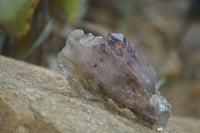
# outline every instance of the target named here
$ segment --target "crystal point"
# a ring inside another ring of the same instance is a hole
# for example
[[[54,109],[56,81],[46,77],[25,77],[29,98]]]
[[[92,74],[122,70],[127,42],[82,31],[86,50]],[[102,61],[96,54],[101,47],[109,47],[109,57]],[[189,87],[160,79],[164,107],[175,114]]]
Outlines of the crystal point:
[[[58,62],[61,69],[63,73],[70,82],[73,88],[79,88],[81,94],[83,93],[82,89],[92,93],[101,95],[102,98],[108,97],[115,101],[117,105],[122,105],[130,110],[140,119],[143,124],[153,128],[157,130],[162,130],[166,126],[170,113],[170,106],[164,97],[161,96],[159,92],[155,89],[155,85],[157,76],[155,71],[153,67],[139,54],[134,45],[129,42],[122,34],[116,33],[108,33],[107,42],[101,37],[96,37],[91,34],[85,35],[82,30],[75,30],[69,35],[66,46],[63,49],[58,56]]]
[[[132,71],[131,72],[135,75],[137,79],[139,84],[148,92],[154,94],[156,93],[155,87],[156,79],[156,73],[153,67],[147,62],[142,58],[135,48],[134,45],[129,42],[122,34],[116,33],[110,33],[108,34],[107,43],[108,45],[115,55],[120,58],[120,60],[124,61],[125,65],[126,63]]]

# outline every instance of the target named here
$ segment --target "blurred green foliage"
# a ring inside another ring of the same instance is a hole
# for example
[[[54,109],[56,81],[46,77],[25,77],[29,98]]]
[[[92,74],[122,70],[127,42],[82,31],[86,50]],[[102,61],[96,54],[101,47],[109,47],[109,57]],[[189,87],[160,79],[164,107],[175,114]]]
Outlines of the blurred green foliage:
[[[66,18],[68,22],[70,22],[74,20],[76,18],[80,4],[80,0],[52,0],[54,4],[55,3],[58,4],[59,7],[66,13],[67,13],[67,16],[69,17]]]
[[[64,23],[71,22],[76,19],[79,9],[80,4],[80,0],[0,0],[0,31],[2,31],[0,34],[0,53],[9,56],[20,59],[25,59],[35,51],[40,45],[44,44],[45,40],[47,39],[51,32],[51,28],[53,24],[53,18],[56,18],[57,21],[63,21],[63,19],[59,20],[59,15],[64,14]],[[59,12],[58,14],[50,13],[51,8]],[[58,15],[58,17],[54,16]]]
[[[156,88],[160,90],[166,89],[165,88],[168,83],[169,77],[166,75],[160,75],[158,78],[158,80],[156,84]]]
[[[38,25],[37,29],[30,33],[26,35],[26,37],[16,41],[11,49],[11,56],[16,58],[24,60],[25,59],[38,47],[46,40],[50,32],[52,25],[53,21],[51,20],[47,20],[39,26]]]
[[[134,3],[136,2],[133,0],[128,0],[127,2],[123,7],[123,9],[121,13],[121,17],[118,24],[118,31],[120,32],[124,32],[124,33],[128,31],[127,22],[128,24],[129,17],[130,19],[133,14],[135,7]]]
[[[18,37],[22,37],[27,32],[29,25],[30,20],[37,4],[40,1],[38,0],[0,0],[0,25],[12,36]]]

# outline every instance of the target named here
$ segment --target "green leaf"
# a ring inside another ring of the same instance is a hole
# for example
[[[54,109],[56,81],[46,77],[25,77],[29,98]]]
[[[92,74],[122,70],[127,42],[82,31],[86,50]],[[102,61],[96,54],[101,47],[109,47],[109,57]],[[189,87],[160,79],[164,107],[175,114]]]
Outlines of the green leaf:
[[[23,36],[27,31],[29,27],[29,24],[36,6],[38,4],[39,0],[0,0],[0,24],[5,30],[8,34],[12,36],[19,37]]]

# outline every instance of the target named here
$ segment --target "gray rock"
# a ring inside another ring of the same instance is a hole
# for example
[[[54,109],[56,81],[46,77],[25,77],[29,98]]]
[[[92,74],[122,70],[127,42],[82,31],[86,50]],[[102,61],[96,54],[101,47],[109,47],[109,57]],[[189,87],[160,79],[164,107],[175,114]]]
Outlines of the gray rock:
[[[114,111],[110,111],[103,103],[89,100],[79,96],[69,87],[68,83],[61,74],[39,67],[4,57],[0,55],[0,133],[93,133],[95,132],[100,133],[104,132],[113,133],[155,133],[156,131],[150,129],[138,123],[132,119],[128,119],[120,115]],[[171,117],[166,128],[162,133],[195,133],[199,132],[200,121],[187,118]]]

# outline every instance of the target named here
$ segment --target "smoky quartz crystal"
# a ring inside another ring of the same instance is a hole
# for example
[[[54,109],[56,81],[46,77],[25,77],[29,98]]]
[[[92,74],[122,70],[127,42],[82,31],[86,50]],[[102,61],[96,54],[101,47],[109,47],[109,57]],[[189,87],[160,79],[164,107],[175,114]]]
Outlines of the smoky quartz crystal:
[[[58,55],[58,63],[65,77],[72,82],[72,88],[77,87],[88,91],[94,94],[98,94],[105,99],[110,98],[120,107],[128,108],[134,113],[143,124],[154,129],[161,131],[165,128],[170,114],[170,105],[164,97],[160,95],[158,91],[155,87],[157,75],[153,67],[139,54],[134,45],[121,34],[117,33],[108,33],[107,40],[106,42],[102,37],[95,36],[90,33],[86,35],[82,30],[74,30],[68,37],[66,45]]]

